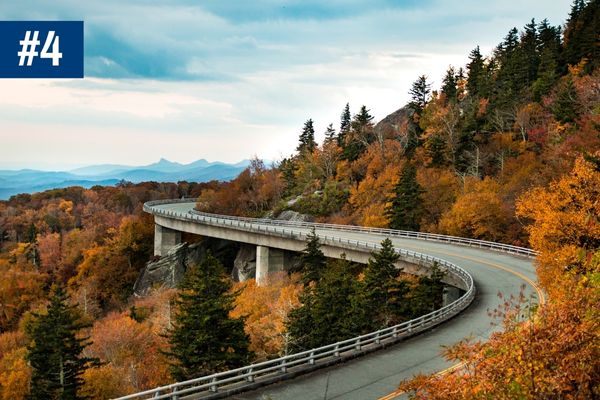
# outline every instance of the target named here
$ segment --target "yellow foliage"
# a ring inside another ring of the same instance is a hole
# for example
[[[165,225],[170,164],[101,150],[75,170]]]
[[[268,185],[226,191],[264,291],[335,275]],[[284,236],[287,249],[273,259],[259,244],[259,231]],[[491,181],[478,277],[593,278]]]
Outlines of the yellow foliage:
[[[285,272],[269,275],[269,284],[262,286],[257,286],[254,278],[239,284],[237,289],[242,289],[235,301],[235,308],[230,315],[234,318],[246,317],[245,330],[251,340],[250,350],[254,352],[259,360],[287,353],[288,342],[289,338],[285,328],[285,324],[289,311],[299,306],[298,297],[302,287],[295,279],[290,279]]]
[[[511,215],[499,195],[500,186],[493,178],[486,178],[480,181],[474,179],[468,180],[465,186],[465,193],[459,196],[450,210],[443,214],[440,223],[440,230],[446,234],[486,240],[499,241],[505,240]]]

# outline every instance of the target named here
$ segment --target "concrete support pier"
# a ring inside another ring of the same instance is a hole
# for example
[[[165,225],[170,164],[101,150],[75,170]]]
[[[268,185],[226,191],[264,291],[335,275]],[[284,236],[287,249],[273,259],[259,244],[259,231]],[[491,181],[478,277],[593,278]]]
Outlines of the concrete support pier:
[[[161,256],[166,255],[171,248],[181,243],[181,231],[174,230],[155,224],[154,249],[154,256]]]
[[[268,280],[269,273],[280,271],[284,271],[284,251],[280,249],[270,248],[266,246],[257,245],[256,254],[256,281],[259,286],[266,284]]]

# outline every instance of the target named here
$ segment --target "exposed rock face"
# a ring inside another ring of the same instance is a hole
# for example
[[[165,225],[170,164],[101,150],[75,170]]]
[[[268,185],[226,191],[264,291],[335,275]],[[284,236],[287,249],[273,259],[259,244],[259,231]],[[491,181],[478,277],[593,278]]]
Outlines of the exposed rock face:
[[[159,287],[176,288],[183,278],[188,268],[193,265],[199,265],[206,257],[209,251],[223,262],[226,268],[231,258],[230,253],[237,251],[237,244],[228,241],[215,239],[207,239],[200,242],[192,244],[182,243],[173,247],[168,253],[157,260],[148,262],[138,278],[134,286],[134,295],[141,296],[148,294],[151,289]]]
[[[182,243],[172,248],[166,255],[155,261],[149,262],[138,278],[134,286],[134,295],[139,296],[145,296],[152,288],[159,287],[175,288],[182,279],[188,267],[189,247],[188,243]]]
[[[235,258],[232,273],[232,279],[237,282],[242,282],[248,279],[255,278],[256,272],[256,245],[242,244]]]
[[[392,132],[396,132],[413,114],[413,110],[411,110],[409,106],[406,106],[401,108],[390,114],[384,118],[375,125],[374,129],[376,133],[383,133],[384,135]]]
[[[309,215],[303,214],[300,213],[295,211],[289,210],[285,210],[280,213],[275,219],[280,220],[292,221],[301,222],[308,222],[312,220],[312,219]]]

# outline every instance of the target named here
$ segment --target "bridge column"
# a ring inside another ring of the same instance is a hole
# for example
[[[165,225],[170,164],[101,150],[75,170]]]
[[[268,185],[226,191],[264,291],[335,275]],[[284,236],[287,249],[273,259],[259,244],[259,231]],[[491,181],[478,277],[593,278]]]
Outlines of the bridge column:
[[[176,245],[181,243],[181,232],[167,228],[157,224],[155,224],[154,247],[154,256],[162,256],[167,254],[170,249]]]
[[[266,246],[262,246],[258,245],[256,252],[256,281],[259,286],[263,285],[267,283],[268,275],[270,273],[284,270],[284,251],[279,249],[270,248]]]

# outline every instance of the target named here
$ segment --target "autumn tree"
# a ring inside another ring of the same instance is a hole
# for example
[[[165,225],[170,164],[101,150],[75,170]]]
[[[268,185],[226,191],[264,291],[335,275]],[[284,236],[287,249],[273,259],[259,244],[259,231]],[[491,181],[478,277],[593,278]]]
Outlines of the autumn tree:
[[[83,350],[90,344],[87,337],[80,337],[80,330],[90,326],[82,321],[78,309],[68,303],[69,299],[65,291],[57,285],[53,290],[46,314],[36,313],[26,329],[29,338],[31,342],[28,348],[27,359],[32,368],[30,397],[36,399],[81,399],[80,391],[83,382],[82,375],[88,368],[97,364],[97,359],[86,357],[82,355]]]
[[[598,204],[600,181],[599,155],[578,158],[572,171],[546,188],[541,187],[530,190],[517,203],[517,213],[531,222],[528,226],[531,244],[539,253],[536,266],[540,283],[549,295],[549,303],[536,306],[522,297],[513,301],[508,298],[498,312],[503,319],[503,331],[494,333],[488,342],[463,341],[445,351],[447,359],[461,362],[461,372],[445,375],[420,376],[402,385],[402,389],[410,391],[414,399],[460,399],[519,398],[523,399],[558,398],[587,399],[596,398],[600,392],[600,348],[599,344],[600,320],[597,305],[600,300],[599,280],[600,268],[600,229]]]
[[[501,186],[492,178],[486,178],[482,181],[472,179],[468,180],[464,192],[458,196],[451,209],[444,213],[440,221],[440,228],[442,232],[451,235],[485,240],[500,241],[505,240],[511,221],[510,211],[503,202],[500,196]]]
[[[244,318],[233,318],[229,315],[233,310],[236,293],[231,293],[231,282],[224,272],[221,263],[210,254],[200,265],[189,270],[180,288],[180,292],[175,302],[176,309],[173,320],[173,325],[168,334],[169,350],[165,353],[170,360],[171,372],[176,380],[185,380],[246,365],[250,360],[252,355],[248,348],[249,344],[249,337],[244,331]]]
[[[239,294],[235,300],[235,308],[230,315],[235,318],[245,317],[245,330],[250,339],[249,349],[255,354],[258,360],[263,360],[277,356],[282,356],[289,353],[291,344],[291,337],[285,326],[290,311],[300,306],[298,297],[302,289],[302,285],[298,283],[296,276],[289,277],[285,272],[268,274],[268,284],[258,286],[253,278],[239,284]]]
[[[549,188],[535,188],[520,198],[517,203],[517,212],[519,216],[530,219],[535,222],[529,225],[527,229],[530,235],[530,242],[533,248],[540,252],[537,271],[540,282],[550,292],[564,288],[564,274],[579,278],[590,272],[586,268],[587,262],[600,245],[600,171],[598,165],[598,155],[586,160],[582,157],[578,158],[571,173],[552,183]]]

